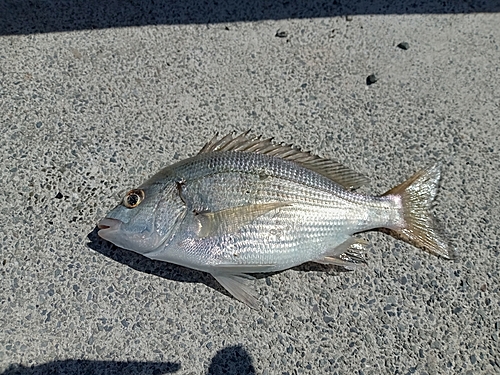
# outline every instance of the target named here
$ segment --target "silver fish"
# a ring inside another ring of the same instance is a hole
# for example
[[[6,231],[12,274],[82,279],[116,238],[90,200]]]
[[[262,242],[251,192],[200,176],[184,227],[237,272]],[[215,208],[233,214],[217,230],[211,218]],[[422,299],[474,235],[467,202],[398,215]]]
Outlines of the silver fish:
[[[322,158],[289,145],[274,144],[271,139],[251,138],[246,132],[238,136],[228,135],[220,139],[214,136],[197,155],[165,168],[137,188],[129,191],[120,204],[98,223],[100,237],[118,246],[141,254],[149,258],[177,264],[209,273],[236,298],[254,308],[258,306],[257,298],[247,282],[253,278],[249,274],[283,270],[310,261],[352,268],[365,261],[364,255],[366,242],[351,235],[379,227],[398,238],[446,259],[452,259],[452,252],[437,232],[429,209],[436,194],[440,177],[440,168],[436,165],[418,172],[408,180],[380,196],[365,195],[352,191],[367,182],[365,177],[334,161]]]

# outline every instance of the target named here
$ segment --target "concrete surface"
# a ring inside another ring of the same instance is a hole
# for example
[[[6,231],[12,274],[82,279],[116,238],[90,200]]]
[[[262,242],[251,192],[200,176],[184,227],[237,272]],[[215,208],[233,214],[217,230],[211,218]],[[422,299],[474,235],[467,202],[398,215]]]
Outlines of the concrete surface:
[[[88,29],[53,33],[5,33],[0,38],[0,178],[2,182],[0,216],[0,374],[8,374],[430,374],[492,374],[500,372],[499,205],[500,15],[496,13],[363,15],[329,17],[200,24],[154,24],[143,27]],[[366,191],[382,193],[423,166],[439,160],[443,166],[442,186],[434,210],[459,257],[454,261],[444,261],[375,231],[364,235],[372,243],[368,265],[351,273],[309,264],[255,281],[263,308],[256,312],[228,296],[208,275],[168,264],[150,261],[99,240],[94,225],[120,200],[121,194],[171,162],[193,155],[216,132],[248,129],[340,160],[372,179]],[[375,73],[379,81],[367,86],[365,78]],[[399,42],[409,42],[409,50],[397,48]],[[287,37],[276,37],[277,30],[286,32]]]

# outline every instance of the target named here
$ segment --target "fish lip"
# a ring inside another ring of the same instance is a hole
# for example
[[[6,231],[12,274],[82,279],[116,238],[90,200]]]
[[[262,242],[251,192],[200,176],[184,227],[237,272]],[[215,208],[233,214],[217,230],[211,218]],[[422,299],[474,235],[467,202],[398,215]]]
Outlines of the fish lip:
[[[101,238],[113,244],[118,247],[143,254],[148,253],[158,248],[162,242],[154,231],[152,232],[141,232],[135,233],[123,232],[122,227],[125,223],[119,219],[109,218],[106,217],[97,223],[97,227],[100,229],[97,234]]]
[[[107,240],[107,236],[109,239],[109,234],[110,234],[119,230],[123,222],[117,219],[107,218],[103,219],[97,223],[97,227],[100,229],[97,234],[102,238],[106,240]]]

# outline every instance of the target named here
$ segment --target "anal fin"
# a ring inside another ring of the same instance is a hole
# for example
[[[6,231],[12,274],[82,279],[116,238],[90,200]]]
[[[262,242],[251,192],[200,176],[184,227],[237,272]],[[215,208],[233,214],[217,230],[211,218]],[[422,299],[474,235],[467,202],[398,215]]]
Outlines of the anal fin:
[[[365,254],[367,250],[368,241],[359,238],[351,237],[349,239],[338,246],[330,253],[319,259],[315,260],[317,263],[341,266],[351,271],[361,264],[367,264]]]

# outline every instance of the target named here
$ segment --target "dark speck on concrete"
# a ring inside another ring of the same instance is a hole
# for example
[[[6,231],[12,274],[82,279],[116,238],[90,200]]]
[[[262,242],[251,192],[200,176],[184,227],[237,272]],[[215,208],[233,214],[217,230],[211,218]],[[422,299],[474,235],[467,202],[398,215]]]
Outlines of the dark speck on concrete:
[[[402,42],[398,44],[397,47],[404,50],[408,50],[409,48],[409,44],[406,42]]]
[[[369,85],[370,85],[378,81],[378,78],[376,74],[370,74],[366,79],[366,84]]]
[[[455,314],[459,314],[463,309],[462,307],[456,307],[453,309],[453,313]]]
[[[325,323],[329,323],[333,321],[335,319],[332,317],[328,316],[324,316],[323,319]]]

